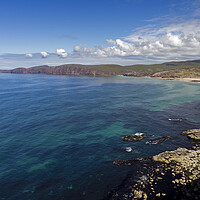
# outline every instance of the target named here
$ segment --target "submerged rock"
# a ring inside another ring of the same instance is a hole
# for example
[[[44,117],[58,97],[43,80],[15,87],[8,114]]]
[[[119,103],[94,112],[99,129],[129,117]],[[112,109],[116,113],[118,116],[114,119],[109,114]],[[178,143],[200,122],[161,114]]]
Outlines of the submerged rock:
[[[64,183],[65,181],[66,183],[66,178],[62,177],[64,178],[50,179],[41,183],[40,185],[36,186],[35,190],[37,191],[44,190],[51,187],[55,187],[56,186]]]
[[[172,139],[172,137],[168,136],[164,136],[162,137],[148,141],[147,140],[146,144],[158,144],[166,141],[170,139]]]
[[[142,133],[136,133],[132,135],[128,135],[122,138],[123,141],[127,141],[136,142],[148,137],[151,137],[153,135],[149,135]]]
[[[137,158],[129,160],[119,160],[113,161],[113,164],[116,165],[135,165],[133,164],[140,162],[153,160],[152,159],[151,157],[143,157],[141,158]]]

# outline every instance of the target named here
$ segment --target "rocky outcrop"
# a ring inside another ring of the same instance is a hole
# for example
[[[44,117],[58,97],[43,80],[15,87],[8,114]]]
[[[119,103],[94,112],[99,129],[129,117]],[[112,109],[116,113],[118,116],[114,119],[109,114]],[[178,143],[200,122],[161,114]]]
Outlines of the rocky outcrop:
[[[167,199],[200,199],[200,193],[199,189],[200,185],[200,150],[190,150],[185,148],[179,148],[173,151],[166,151],[150,158],[145,158],[122,161],[123,160],[114,161],[113,164],[118,165],[130,165],[134,166],[139,163],[142,164],[139,171],[137,173],[138,180],[134,181],[136,177],[128,179],[128,184],[125,184],[124,192],[113,193],[113,197],[118,197],[116,198],[108,198],[111,199],[125,200],[130,199],[130,200],[137,199]],[[195,145],[195,149],[198,147]]]
[[[172,139],[172,137],[168,136],[164,136],[162,137],[148,141],[147,140],[146,144],[159,144],[164,142],[170,139]]]
[[[192,129],[185,131],[181,132],[182,135],[187,135],[192,134],[198,132],[200,132],[200,129]]]
[[[136,133],[136,134],[124,136],[122,139],[124,141],[136,142],[148,137],[151,137],[153,135],[149,135],[142,133]]]
[[[196,140],[200,140],[200,132],[196,132],[198,133],[189,134],[188,137],[188,138]]]
[[[180,134],[184,135],[187,135],[189,139],[200,140],[200,129],[192,129],[190,130],[184,131]]]
[[[115,192],[115,191],[110,195],[109,200],[114,199],[120,200],[147,199],[151,200],[156,199],[176,199],[180,200],[185,199],[200,199],[200,189],[199,191],[200,183],[200,144],[196,143],[191,149],[183,148],[178,148],[175,150],[170,151],[166,151],[156,155],[151,158],[143,158],[127,160],[117,160],[112,163],[115,165],[129,165],[136,166],[137,163],[142,164],[140,168],[137,173],[138,180],[135,181],[136,177],[130,178],[124,186],[123,190]],[[183,135],[193,136],[197,137],[197,134],[199,137],[200,129],[194,129],[182,132]],[[155,140],[151,140],[151,143],[159,143],[167,140],[172,138],[169,136],[165,136]]]
[[[168,164],[172,164],[172,166],[170,166],[173,172],[173,173],[181,175],[179,176],[181,177],[176,179],[171,183],[176,183],[180,184],[185,185],[190,182],[200,178],[200,172],[199,174],[200,168],[200,150],[189,150],[185,148],[178,148],[177,150],[171,151],[166,151],[155,156],[153,156],[153,159],[154,161]]]

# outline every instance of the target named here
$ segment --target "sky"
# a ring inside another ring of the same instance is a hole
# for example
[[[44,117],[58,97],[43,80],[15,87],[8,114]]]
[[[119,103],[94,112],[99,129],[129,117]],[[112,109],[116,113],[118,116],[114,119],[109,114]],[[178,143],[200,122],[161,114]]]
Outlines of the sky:
[[[170,61],[189,60],[200,59],[200,0],[94,0],[16,0],[0,0],[0,69],[8,69],[16,67],[28,67],[45,64],[53,66],[66,63],[95,64],[103,64],[110,63],[124,65],[161,63]]]

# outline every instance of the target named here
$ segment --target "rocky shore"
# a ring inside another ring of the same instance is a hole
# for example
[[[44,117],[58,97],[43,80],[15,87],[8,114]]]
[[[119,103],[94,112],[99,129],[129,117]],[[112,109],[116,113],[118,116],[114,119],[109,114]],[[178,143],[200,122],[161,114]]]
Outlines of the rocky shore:
[[[186,135],[190,138],[197,142],[191,149],[183,148],[177,148],[176,150],[168,151],[163,152],[150,158],[145,158],[135,159],[123,161],[114,161],[113,164],[118,165],[126,165],[135,166],[139,161],[142,167],[137,171],[137,182],[133,177],[126,181],[123,190],[121,189],[112,191],[106,199],[113,200],[122,200],[145,199],[143,200],[164,199],[168,200],[170,199],[187,200],[200,199],[200,146],[199,139],[200,129],[192,129],[181,133],[182,135]]]
[[[150,76],[149,78],[163,79],[168,80],[175,80],[185,82],[194,82],[199,83],[200,82],[200,78],[168,78],[162,77],[156,76],[158,77],[154,76]]]
[[[158,78],[162,79],[175,80],[194,82],[200,82],[200,60],[190,60],[192,61],[169,62],[160,64],[144,65],[139,64],[135,65],[121,66],[122,65],[112,64],[89,65],[75,64],[65,64],[57,66],[51,66],[45,65],[26,68],[21,67],[13,69],[7,70],[0,70],[0,73],[28,74],[38,74],[61,75],[75,75],[98,76],[124,76],[145,77]]]

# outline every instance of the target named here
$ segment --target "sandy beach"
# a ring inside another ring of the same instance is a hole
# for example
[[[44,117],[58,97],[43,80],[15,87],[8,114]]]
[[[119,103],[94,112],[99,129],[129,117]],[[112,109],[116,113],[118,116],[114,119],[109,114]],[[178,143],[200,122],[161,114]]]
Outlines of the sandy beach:
[[[155,77],[150,77],[152,78],[161,79],[172,80],[176,80],[186,82],[200,82],[200,78],[169,78]]]

